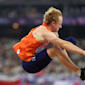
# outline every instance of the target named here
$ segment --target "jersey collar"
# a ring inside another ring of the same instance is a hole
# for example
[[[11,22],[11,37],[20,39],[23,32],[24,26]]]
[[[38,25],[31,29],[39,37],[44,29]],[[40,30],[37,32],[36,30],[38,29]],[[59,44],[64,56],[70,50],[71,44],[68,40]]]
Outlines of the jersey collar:
[[[45,23],[44,24],[44,21],[42,25],[46,27],[49,31],[51,31],[50,27]]]

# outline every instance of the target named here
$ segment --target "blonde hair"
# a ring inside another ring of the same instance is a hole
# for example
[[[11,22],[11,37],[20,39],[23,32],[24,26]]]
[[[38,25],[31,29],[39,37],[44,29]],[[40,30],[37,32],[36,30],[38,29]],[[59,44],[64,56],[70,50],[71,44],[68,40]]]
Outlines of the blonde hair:
[[[45,12],[43,22],[49,25],[52,21],[58,22],[56,21],[58,21],[58,17],[61,16],[62,16],[62,15],[61,11],[53,7],[51,7]]]

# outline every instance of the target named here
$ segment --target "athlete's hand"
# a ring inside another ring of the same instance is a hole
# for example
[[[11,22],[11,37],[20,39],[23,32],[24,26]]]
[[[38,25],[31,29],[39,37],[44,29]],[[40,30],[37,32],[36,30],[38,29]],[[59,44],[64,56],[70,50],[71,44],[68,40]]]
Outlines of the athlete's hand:
[[[81,68],[81,72],[80,77],[81,80],[85,80],[85,68]]]

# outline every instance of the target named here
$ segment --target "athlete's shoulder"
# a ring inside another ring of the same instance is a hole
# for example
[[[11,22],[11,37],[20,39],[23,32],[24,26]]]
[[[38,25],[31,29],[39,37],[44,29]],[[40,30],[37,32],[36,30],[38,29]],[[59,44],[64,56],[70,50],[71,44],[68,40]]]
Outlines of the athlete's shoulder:
[[[34,28],[38,29],[42,30],[47,28],[46,27],[42,25],[40,25]]]
[[[42,25],[41,25],[37,27],[36,27],[34,31],[32,32],[40,34],[38,33],[45,33],[43,32],[47,31],[46,27]]]

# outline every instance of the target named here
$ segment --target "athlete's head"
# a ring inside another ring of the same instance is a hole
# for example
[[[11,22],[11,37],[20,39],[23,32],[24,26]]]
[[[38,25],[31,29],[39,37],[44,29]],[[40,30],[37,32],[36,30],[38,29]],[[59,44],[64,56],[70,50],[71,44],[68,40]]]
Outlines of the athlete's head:
[[[45,12],[43,22],[47,24],[48,25],[50,25],[53,29],[51,30],[55,31],[58,31],[60,27],[61,29],[62,25],[62,15],[61,11],[53,7],[51,7]]]

